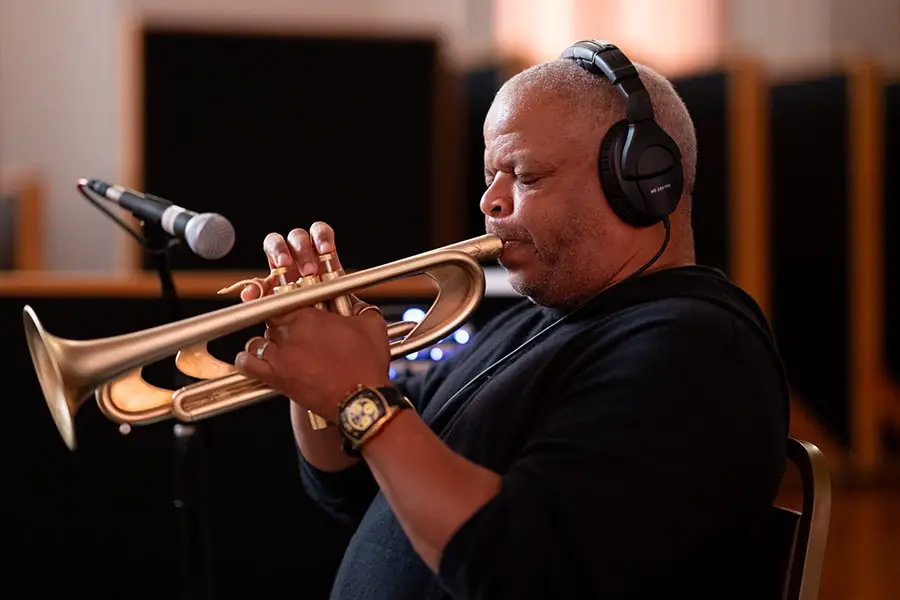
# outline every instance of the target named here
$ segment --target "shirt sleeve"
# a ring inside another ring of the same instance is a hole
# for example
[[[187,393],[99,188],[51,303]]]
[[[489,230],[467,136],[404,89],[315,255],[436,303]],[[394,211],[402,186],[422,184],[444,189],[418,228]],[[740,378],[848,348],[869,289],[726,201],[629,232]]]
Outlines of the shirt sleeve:
[[[649,597],[668,597],[678,579],[704,581],[719,556],[737,561],[747,525],[771,506],[783,470],[785,429],[780,379],[763,346],[737,322],[727,321],[728,327],[692,329],[676,323],[662,323],[633,334],[613,353],[580,349],[569,358],[575,369],[557,380],[570,383],[556,397],[544,399],[548,408],[502,478],[501,492],[462,525],[445,547],[439,571],[441,583],[454,598]]]
[[[354,527],[359,523],[379,489],[367,464],[362,460],[350,468],[339,472],[326,472],[318,469],[305,460],[298,448],[300,478],[305,491],[310,498],[335,518]],[[470,343],[448,359],[435,364],[423,373],[412,375],[401,375],[392,382],[413,404],[420,414],[424,411],[442,383],[478,344]],[[483,337],[488,336],[505,322],[505,315],[500,316],[474,335],[473,340],[478,342]]]
[[[360,461],[350,468],[336,472],[328,472],[320,470],[306,460],[298,446],[297,449],[300,478],[304,490],[312,500],[334,518],[354,528],[359,523],[379,489],[377,484],[366,462]],[[440,364],[421,374],[410,376],[400,376],[392,383],[421,411],[428,397],[444,378],[456,360],[451,360]]]
[[[328,472],[320,470],[308,462],[298,448],[298,456],[300,479],[306,494],[319,506],[338,521],[353,527],[357,526],[375,495],[378,487],[366,463],[362,461],[347,469],[337,472]]]

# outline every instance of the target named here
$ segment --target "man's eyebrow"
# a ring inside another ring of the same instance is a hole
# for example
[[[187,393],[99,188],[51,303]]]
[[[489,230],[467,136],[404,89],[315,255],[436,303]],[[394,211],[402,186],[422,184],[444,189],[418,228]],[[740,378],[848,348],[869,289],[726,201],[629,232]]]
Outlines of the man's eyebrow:
[[[535,158],[530,153],[524,152],[517,152],[496,161],[502,169],[509,170],[516,164],[523,163],[531,168],[543,171],[551,171],[556,169],[556,165],[548,161]],[[485,171],[491,170],[485,164]]]
[[[550,171],[556,169],[556,164],[548,161],[530,158],[526,158],[525,162],[531,166],[539,170]]]

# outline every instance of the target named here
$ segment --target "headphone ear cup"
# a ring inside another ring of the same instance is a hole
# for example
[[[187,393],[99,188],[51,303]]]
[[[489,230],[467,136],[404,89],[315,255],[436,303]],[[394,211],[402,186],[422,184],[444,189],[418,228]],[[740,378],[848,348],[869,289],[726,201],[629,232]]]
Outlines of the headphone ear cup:
[[[628,123],[624,121],[619,121],[612,126],[604,137],[600,148],[598,169],[601,186],[609,204],[616,215],[625,222],[634,225],[640,223],[640,218],[622,188],[618,174],[620,166],[621,151],[628,129]]]

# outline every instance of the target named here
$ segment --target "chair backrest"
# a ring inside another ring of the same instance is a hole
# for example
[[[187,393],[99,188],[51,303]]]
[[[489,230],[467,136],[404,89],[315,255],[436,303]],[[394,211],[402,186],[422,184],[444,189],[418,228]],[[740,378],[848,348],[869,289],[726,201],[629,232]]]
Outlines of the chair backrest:
[[[761,578],[756,582],[760,597],[775,600],[814,600],[818,597],[831,512],[831,482],[824,456],[816,446],[806,441],[789,438],[787,442],[787,459],[796,465],[799,474],[802,496],[802,507],[800,511],[775,505],[763,524],[757,570]]]

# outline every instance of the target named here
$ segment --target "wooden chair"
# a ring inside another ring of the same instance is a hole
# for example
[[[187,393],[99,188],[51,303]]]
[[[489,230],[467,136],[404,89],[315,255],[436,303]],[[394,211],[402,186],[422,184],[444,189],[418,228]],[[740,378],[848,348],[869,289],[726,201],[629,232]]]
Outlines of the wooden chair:
[[[802,507],[800,511],[781,506],[775,505],[764,525],[760,548],[758,553],[760,578],[755,582],[758,587],[758,597],[775,600],[814,600],[818,598],[830,519],[831,503],[831,479],[824,456],[816,446],[806,441],[789,438],[787,444],[787,459],[797,467],[802,495]]]

